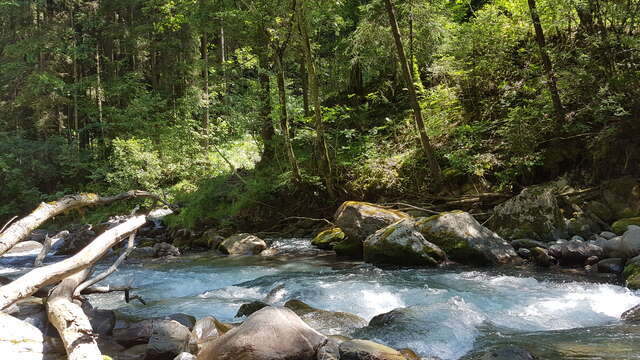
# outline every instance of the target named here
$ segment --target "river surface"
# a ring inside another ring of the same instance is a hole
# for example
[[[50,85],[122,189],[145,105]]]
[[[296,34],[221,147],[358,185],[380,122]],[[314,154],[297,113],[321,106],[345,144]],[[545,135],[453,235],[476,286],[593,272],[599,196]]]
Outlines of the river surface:
[[[199,317],[211,315],[223,321],[236,322],[235,313],[243,303],[258,300],[280,305],[290,299],[298,299],[320,309],[349,312],[370,320],[373,316],[399,308],[406,308],[403,320],[381,329],[365,328],[344,335],[370,339],[397,348],[411,348],[426,359],[433,357],[448,359],[471,358],[474,353],[496,346],[514,344],[527,348],[542,359],[640,359],[640,326],[621,323],[618,319],[621,313],[640,302],[640,292],[635,292],[614,284],[589,282],[575,276],[537,272],[530,270],[503,270],[458,268],[444,269],[381,269],[368,264],[340,261],[331,253],[314,250],[307,239],[275,240],[272,246],[279,248],[286,255],[267,259],[257,256],[221,257],[212,253],[193,254],[170,262],[127,264],[106,280],[105,284],[136,286],[134,293],[147,300],[147,305],[124,302],[121,294],[93,295],[89,299],[95,307],[116,310],[124,316],[137,317],[150,317],[184,313]],[[0,260],[0,272],[14,276],[28,269],[24,263],[25,255]]]

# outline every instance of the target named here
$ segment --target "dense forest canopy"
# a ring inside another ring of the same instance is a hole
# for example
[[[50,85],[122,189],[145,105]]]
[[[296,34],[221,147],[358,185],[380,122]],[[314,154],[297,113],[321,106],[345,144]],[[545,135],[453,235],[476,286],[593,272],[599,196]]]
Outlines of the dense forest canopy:
[[[509,191],[566,174],[587,184],[623,174],[638,174],[640,123],[640,1],[636,0],[268,0],[246,1],[206,0],[1,0],[0,9],[0,221],[33,208],[36,203],[79,191],[119,192],[133,188],[157,192],[188,205],[181,215],[181,226],[195,226],[204,216],[216,219],[228,218],[276,193],[306,193],[321,199],[418,197],[430,192]]]

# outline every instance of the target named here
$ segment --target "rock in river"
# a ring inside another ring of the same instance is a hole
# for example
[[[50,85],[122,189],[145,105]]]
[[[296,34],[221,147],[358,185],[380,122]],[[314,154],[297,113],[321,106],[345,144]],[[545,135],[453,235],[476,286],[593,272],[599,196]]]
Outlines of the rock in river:
[[[286,308],[278,308],[270,306],[262,309],[249,316],[243,324],[231,330],[222,336],[207,344],[198,355],[198,360],[235,360],[239,359],[248,360],[316,360],[316,354],[320,347],[327,341],[326,337],[310,327],[291,310]]]
[[[333,245],[345,239],[346,235],[339,227],[335,227],[323,231],[316,235],[312,242],[313,245],[321,249],[329,250],[333,248]]]
[[[447,256],[453,260],[465,264],[476,264],[480,265],[503,264],[519,261],[519,257],[512,246],[494,232],[483,226],[468,213],[460,211],[453,211],[430,217],[418,219],[416,223],[417,228],[426,240],[436,245],[446,252]]]
[[[333,312],[314,308],[299,300],[290,300],[284,305],[296,313],[302,320],[314,329],[323,334],[330,335],[349,333],[358,328],[364,327],[368,324],[366,320],[354,314],[343,312]]]
[[[356,340],[346,341],[340,344],[339,348],[341,360],[407,360],[399,351],[377,343],[367,340]]]
[[[415,265],[430,266],[436,266],[447,259],[444,251],[432,243],[426,240],[424,236],[418,231],[415,221],[411,219],[404,219],[377,231],[368,237],[364,243],[364,261],[376,264],[391,264],[409,266]]]
[[[410,218],[409,214],[399,211],[385,208],[371,203],[351,201],[346,201],[338,209],[335,215],[335,224],[340,227],[347,237],[362,242],[370,235],[376,231],[400,220]]]
[[[219,250],[226,254],[233,255],[256,255],[258,254],[267,248],[267,244],[262,239],[250,234],[242,233],[240,234],[232,235],[224,240],[219,246]]]

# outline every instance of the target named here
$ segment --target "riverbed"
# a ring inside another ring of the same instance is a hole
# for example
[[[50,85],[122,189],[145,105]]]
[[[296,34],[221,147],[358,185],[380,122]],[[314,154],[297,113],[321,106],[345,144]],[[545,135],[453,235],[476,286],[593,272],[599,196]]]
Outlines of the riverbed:
[[[227,322],[242,321],[234,317],[241,304],[257,300],[279,305],[291,299],[298,299],[320,309],[353,313],[369,320],[376,315],[404,307],[402,320],[383,328],[358,329],[350,333],[341,333],[336,328],[334,334],[370,339],[397,348],[410,348],[425,358],[456,359],[467,358],[490,347],[508,344],[520,345],[544,359],[640,359],[640,327],[619,322],[621,313],[640,302],[640,293],[605,281],[588,281],[580,277],[554,272],[541,272],[531,268],[515,269],[478,269],[459,267],[443,269],[415,269],[381,268],[355,261],[342,261],[329,252],[312,249],[309,239],[280,239],[272,243],[283,255],[269,258],[257,256],[223,257],[212,252],[191,254],[174,260],[153,262],[142,261],[125,264],[103,284],[131,285],[137,288],[133,293],[142,297],[148,304],[124,303],[122,294],[91,295],[89,300],[95,307],[115,310],[123,316],[144,318],[185,312],[198,318],[210,315]],[[16,275],[27,270],[29,254],[22,254],[21,259],[4,257],[0,263],[0,272]]]

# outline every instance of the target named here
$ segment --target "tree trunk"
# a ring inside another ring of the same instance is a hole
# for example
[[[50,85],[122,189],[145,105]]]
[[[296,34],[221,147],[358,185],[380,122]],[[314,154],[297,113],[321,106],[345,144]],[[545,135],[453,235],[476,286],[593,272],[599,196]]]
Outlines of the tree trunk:
[[[418,101],[416,90],[411,70],[407,59],[404,50],[395,14],[395,10],[391,0],[385,0],[385,3],[389,18],[393,37],[395,42],[397,52],[405,83],[408,89],[410,102],[413,109],[414,117],[420,140],[421,145],[427,159],[430,171],[436,183],[440,183],[441,177],[440,167],[435,156],[434,151],[426,131],[425,125],[423,120],[421,107]]]
[[[291,142],[289,127],[289,123],[287,107],[285,76],[283,62],[283,56],[282,51],[278,51],[276,50],[274,55],[277,72],[277,80],[279,97],[280,113],[280,119],[281,129],[285,144],[285,148],[292,172],[294,182],[299,183],[301,180],[300,172]]]
[[[91,324],[88,318],[80,306],[72,301],[72,295],[75,289],[89,274],[89,269],[84,269],[66,278],[58,285],[54,289],[46,302],[47,314],[50,322],[58,331],[64,344],[68,360],[98,360],[102,359],[102,355],[97,345]]]
[[[41,203],[32,213],[25,217],[14,223],[0,234],[0,256],[11,249],[14,245],[23,240],[33,231],[49,219],[62,213],[83,207],[108,204],[116,201],[142,197],[151,198],[163,202],[158,196],[147,192],[136,190],[109,197],[101,197],[96,194],[86,193],[66,196],[56,201],[48,203]]]
[[[296,7],[296,14],[302,42],[302,46],[307,66],[308,79],[311,98],[314,106],[314,113],[316,133],[315,145],[318,158],[318,169],[322,177],[324,178],[328,193],[331,198],[335,198],[335,190],[332,167],[327,144],[324,133],[324,125],[322,119],[321,106],[318,80],[314,60],[312,55],[305,14],[304,0],[300,0]]]
[[[309,93],[308,76],[305,64],[304,58],[300,63],[300,71],[302,83],[302,88],[303,108],[304,116],[309,118],[310,114],[309,97]]]
[[[266,55],[261,56],[260,65],[259,81],[261,90],[260,95],[260,111],[261,131],[261,135],[263,142],[263,150],[260,162],[262,164],[267,164],[271,162],[275,155],[274,137],[275,131],[271,114],[272,112],[270,79],[267,70],[267,61],[264,59]]]
[[[544,70],[547,76],[547,84],[550,91],[555,112],[557,117],[558,125],[561,125],[565,114],[563,106],[558,92],[556,79],[551,60],[546,49],[546,41],[537,9],[536,2],[535,0],[528,0],[529,9],[536,35],[536,41],[538,45],[540,54],[542,61]]]
[[[106,231],[95,239],[79,252],[75,255],[59,262],[47,266],[36,268],[8,284],[0,287],[0,309],[4,309],[19,300],[33,294],[39,289],[47,285],[55,283],[62,280],[71,275],[88,268],[100,260],[109,249],[120,242],[125,236],[135,231],[146,223],[146,216],[142,215],[133,217],[121,224],[113,228]]]
[[[205,111],[203,125],[203,135],[208,136],[209,126],[210,121],[209,96],[209,72],[208,49],[208,34],[204,32],[201,39],[201,49],[203,61],[203,67],[204,86],[203,90],[204,94],[204,101]]]

